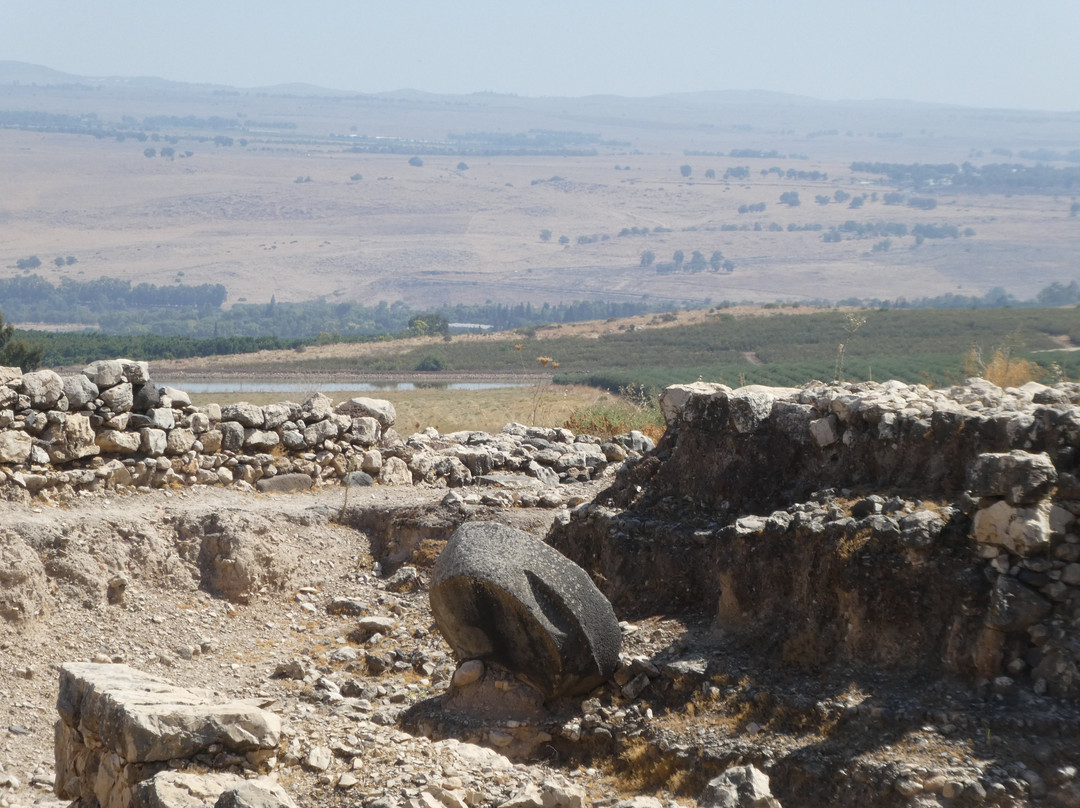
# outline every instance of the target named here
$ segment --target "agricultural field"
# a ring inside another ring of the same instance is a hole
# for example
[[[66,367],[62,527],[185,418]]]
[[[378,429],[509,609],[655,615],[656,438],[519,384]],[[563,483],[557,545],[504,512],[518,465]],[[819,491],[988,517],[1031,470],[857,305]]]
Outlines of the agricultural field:
[[[324,300],[329,304],[402,302],[419,310],[458,303],[555,303],[586,299],[701,307],[739,301],[786,302],[916,299],[950,294],[980,296],[996,287],[1025,300],[1050,283],[1073,281],[1080,237],[1068,157],[1080,131],[1076,116],[874,104],[840,105],[778,97],[716,94],[645,99],[530,99],[495,96],[343,96],[237,91],[181,86],[150,91],[134,82],[124,87],[53,87],[0,84],[0,167],[6,182],[0,209],[0,278],[39,276],[54,285],[110,277],[136,285],[223,285],[226,306]],[[1031,168],[1047,162],[1063,180],[1034,188],[969,187],[943,182],[929,185],[879,171],[852,170],[856,164],[967,164],[976,172],[1002,163]]]

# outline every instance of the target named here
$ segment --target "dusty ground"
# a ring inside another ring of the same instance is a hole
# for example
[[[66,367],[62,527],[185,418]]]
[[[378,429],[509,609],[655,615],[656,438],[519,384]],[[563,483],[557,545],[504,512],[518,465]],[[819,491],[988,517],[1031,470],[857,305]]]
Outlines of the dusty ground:
[[[751,762],[769,771],[783,804],[904,805],[918,792],[917,805],[941,805],[946,783],[991,791],[990,803],[1025,805],[1035,789],[1068,783],[1070,769],[1061,765],[1061,740],[1077,733],[1076,709],[1022,694],[1018,703],[949,682],[925,682],[844,666],[811,674],[758,655],[754,638],[714,631],[709,615],[658,615],[625,627],[626,674],[596,693],[595,701],[554,705],[550,712],[514,709],[531,702],[511,680],[507,691],[490,688],[469,702],[477,715],[445,715],[434,698],[445,692],[455,664],[433,623],[424,590],[433,546],[420,545],[418,589],[398,588],[373,563],[368,535],[336,521],[345,503],[342,488],[328,487],[304,495],[262,496],[217,489],[85,496],[64,506],[6,503],[0,537],[16,534],[36,544],[49,573],[47,591],[38,592],[41,616],[4,627],[0,661],[1,726],[8,727],[0,751],[0,805],[50,805],[57,666],[68,660],[121,661],[179,684],[211,687],[228,696],[259,697],[284,717],[287,735],[280,777],[303,806],[393,806],[434,786],[473,789],[480,805],[498,805],[525,785],[555,774],[584,789],[588,805],[610,805],[620,796],[651,795],[690,806],[707,778],[736,763]],[[257,587],[246,604],[211,594],[185,552],[184,537],[209,525],[232,525],[237,535],[273,548]],[[415,732],[426,714],[440,737],[514,747],[512,738],[524,728],[550,732],[552,739],[510,769],[454,759]],[[418,512],[436,506],[445,490],[378,487],[350,493],[349,514],[388,508]],[[373,638],[356,632],[361,616],[328,615],[327,604],[339,597],[356,598],[367,616],[395,619],[393,631]],[[543,534],[554,512],[517,509],[493,515]],[[280,664],[296,659],[312,675],[304,682],[274,675]],[[332,750],[329,769],[314,769],[304,761],[315,747]],[[627,696],[621,684],[644,670],[650,677],[643,692]],[[372,654],[397,663],[377,673],[363,660]],[[110,604],[109,583],[121,575],[127,588]],[[339,685],[351,700],[330,694]],[[566,727],[588,736],[576,742]],[[587,499],[596,485],[576,492]]]

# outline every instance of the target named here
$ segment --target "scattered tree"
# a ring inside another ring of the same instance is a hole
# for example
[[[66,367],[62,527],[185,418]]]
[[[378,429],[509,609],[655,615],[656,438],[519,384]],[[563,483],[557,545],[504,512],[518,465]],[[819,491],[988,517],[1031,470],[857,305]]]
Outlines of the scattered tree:
[[[413,156],[408,161],[409,165],[416,167],[422,167],[424,163],[422,159],[418,156]]]
[[[837,203],[842,203],[849,200],[851,195],[845,191],[841,189],[837,189],[834,194],[834,198]]]
[[[540,231],[540,238],[542,242],[549,242],[552,236],[552,231],[549,229],[544,229]]]
[[[38,256],[34,255],[27,258],[17,260],[15,265],[17,269],[24,270],[28,270],[37,268],[41,266],[41,262]]]
[[[714,169],[711,168],[706,170],[705,175],[706,179],[714,180],[716,177],[716,173]]]
[[[32,346],[24,340],[14,340],[14,325],[4,323],[3,314],[0,312],[0,365],[9,367],[14,366],[20,367],[24,372],[31,371],[39,367],[43,352],[43,346]]]
[[[464,162],[462,161],[457,164],[457,170],[462,171],[468,170],[468,165]]]
[[[568,244],[569,242],[569,237],[563,235],[559,237],[559,244],[564,245]]]
[[[781,204],[785,204],[791,207],[799,206],[801,204],[798,192],[796,191],[789,191],[781,194],[779,200]]]
[[[652,266],[655,260],[655,255],[653,251],[649,250],[645,250],[641,255],[640,262],[640,266],[644,267],[648,267]]]
[[[685,258],[683,250],[676,250],[673,256],[673,260],[676,266],[681,267],[683,263]]]
[[[149,147],[144,149],[143,153],[146,158],[153,158],[157,155],[156,149]]]
[[[683,178],[688,178],[691,176],[692,168],[689,164],[685,164],[680,167],[680,172]]]
[[[851,199],[849,206],[849,208],[853,209],[857,209],[861,208],[864,204],[865,200],[862,196],[858,196]]]

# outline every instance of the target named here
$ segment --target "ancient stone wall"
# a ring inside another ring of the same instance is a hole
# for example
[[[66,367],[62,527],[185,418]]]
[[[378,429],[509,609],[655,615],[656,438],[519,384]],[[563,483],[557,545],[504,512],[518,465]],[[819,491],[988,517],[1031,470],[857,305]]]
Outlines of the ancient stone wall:
[[[424,483],[457,487],[483,481],[502,492],[506,503],[544,504],[543,491],[568,481],[587,480],[630,454],[651,448],[651,443],[637,434],[609,444],[564,430],[509,425],[498,435],[469,431],[441,437],[433,428],[404,438],[393,430],[396,414],[390,402],[358,397],[334,406],[329,398],[318,393],[301,404],[285,402],[263,406],[248,404],[193,406],[186,392],[153,383],[147,363],[118,359],[93,362],[80,373],[64,377],[49,369],[23,374],[16,368],[0,368],[0,485],[7,481],[9,491],[67,495],[110,488],[209,485],[253,486],[267,492],[298,490],[328,480],[396,485]],[[500,472],[533,478],[535,486],[504,485]],[[563,504],[557,496],[549,498],[551,507]]]
[[[614,485],[552,532],[551,543],[595,575],[621,616],[708,610],[725,629],[744,632],[781,660],[812,666],[838,661],[950,671],[1007,692],[1021,684],[1058,695],[1080,694],[1080,649],[1074,641],[1080,620],[1080,489],[1080,384],[1032,385],[1006,391],[976,378],[946,391],[892,382],[833,385],[815,383],[796,389],[750,387],[738,389],[703,383],[670,387],[661,399],[669,430],[653,454],[622,469]]]

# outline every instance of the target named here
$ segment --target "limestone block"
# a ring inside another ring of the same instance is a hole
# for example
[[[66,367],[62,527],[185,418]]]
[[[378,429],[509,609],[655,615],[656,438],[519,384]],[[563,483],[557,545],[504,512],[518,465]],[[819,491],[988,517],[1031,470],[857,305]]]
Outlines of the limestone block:
[[[1057,472],[1049,456],[1045,453],[1035,454],[1019,450],[1006,453],[985,453],[978,456],[968,470],[968,487],[973,497],[1004,497],[1007,502],[1013,505],[1032,504],[1042,500],[1057,480]]]
[[[430,596],[432,612],[443,635],[459,660],[478,659],[495,662],[525,678],[546,698],[585,693],[608,678],[616,669],[622,633],[610,604],[580,567],[531,535],[496,523],[472,522],[455,530],[433,569]]]
[[[10,382],[17,382],[22,376],[22,370],[18,367],[0,366],[0,385],[5,385]]]
[[[123,374],[127,381],[133,384],[144,384],[148,382],[150,378],[149,373],[149,364],[145,361],[137,361],[123,358],[118,360],[122,368]]]
[[[21,392],[29,398],[30,406],[36,409],[45,410],[53,408],[61,398],[64,386],[62,377],[54,371],[45,369],[24,374],[21,379]]]
[[[660,398],[660,408],[667,425],[672,426],[683,420],[686,406],[694,396],[710,396],[720,393],[728,393],[732,392],[731,388],[721,384],[700,382],[672,385],[665,389]]]
[[[167,447],[167,435],[164,430],[144,427],[139,430],[141,441],[140,447],[142,452],[151,457],[158,457],[163,455]]]
[[[281,442],[281,438],[276,431],[256,429],[246,429],[244,432],[244,448],[249,449],[255,452],[266,452],[276,446]]]
[[[103,390],[120,383],[124,378],[124,368],[121,360],[98,360],[87,365],[82,371],[99,389]]]
[[[200,434],[199,439],[202,444],[204,453],[215,454],[221,451],[222,447],[223,433],[218,429],[210,429]]]
[[[245,431],[244,427],[241,423],[234,421],[223,421],[218,425],[218,430],[221,435],[221,450],[233,452],[239,452],[243,446],[245,435]]]
[[[355,397],[339,404],[334,408],[334,412],[355,418],[364,416],[376,418],[383,430],[393,426],[396,421],[396,410],[391,402],[384,400],[365,397]]]
[[[221,418],[222,422],[236,422],[247,428],[263,428],[265,424],[265,415],[261,407],[245,402],[239,402],[222,407]]]
[[[243,778],[235,774],[221,773],[204,773],[173,771],[161,771],[153,777],[138,783],[133,790],[131,808],[212,808],[223,793],[245,782]]]
[[[182,390],[168,386],[161,387],[161,395],[169,398],[173,407],[178,408],[182,408],[191,405],[190,395],[186,392]]]
[[[83,374],[63,377],[63,393],[67,397],[70,409],[75,410],[80,409],[98,397],[100,391],[92,381]]]
[[[314,448],[322,445],[325,440],[337,438],[338,430],[336,424],[329,420],[322,420],[311,424],[302,430],[305,443],[310,447]]]
[[[836,442],[839,437],[838,418],[833,414],[822,418],[816,419],[810,422],[809,427],[811,435],[818,446],[823,448]]]
[[[103,404],[114,413],[121,413],[130,411],[133,407],[133,389],[131,383],[123,382],[103,391],[100,395]]]
[[[116,753],[127,763],[143,763],[189,758],[217,744],[232,752],[243,753],[258,749],[275,749],[280,740],[281,726],[279,716],[261,709],[252,701],[231,701],[220,704],[210,690],[182,688],[124,665],[85,663],[66,663],[61,668],[57,708],[64,723],[83,734],[90,733],[107,749]]]
[[[771,413],[773,404],[777,398],[770,389],[755,385],[739,388],[729,396],[730,408],[729,415],[732,427],[739,433],[744,434],[754,432]]]
[[[265,493],[290,493],[310,489],[313,484],[313,480],[308,474],[300,473],[286,473],[256,481],[256,490]]]
[[[412,474],[407,464],[399,458],[395,457],[390,457],[385,460],[379,472],[379,482],[386,485],[412,485]]]
[[[973,521],[974,535],[978,542],[1000,546],[1019,556],[1024,556],[1049,547],[1051,534],[1050,518],[1051,504],[1044,502],[1028,508],[1016,507],[1005,501],[999,501],[989,507],[978,510]]]
[[[41,436],[46,443],[50,462],[60,463],[99,454],[100,450],[96,443],[96,436],[91,426],[89,417],[79,414],[68,414],[61,423],[53,423]]]
[[[175,417],[173,411],[170,407],[158,407],[146,410],[147,425],[153,428],[164,430],[171,430],[176,426]]]
[[[0,433],[0,463],[9,463],[20,464],[26,462],[29,457],[34,440],[26,433],[20,430],[8,430]]]
[[[381,427],[377,419],[369,416],[359,416],[351,419],[351,424],[346,433],[351,443],[367,447],[371,446],[378,441],[381,433]]]
[[[166,454],[173,455],[180,455],[190,450],[196,441],[196,437],[193,431],[189,429],[177,428],[168,432],[166,444]]]
[[[732,767],[719,776],[710,781],[698,799],[698,808],[781,808],[779,801],[772,795],[768,776],[752,765]]]
[[[264,406],[264,428],[272,430],[284,425],[286,421],[290,420],[291,409],[289,405],[285,403],[278,403]]]
[[[303,420],[308,423],[312,423],[329,418],[334,411],[332,400],[322,393],[316,393],[302,403],[302,408]]]

